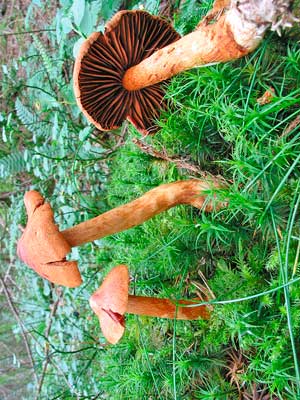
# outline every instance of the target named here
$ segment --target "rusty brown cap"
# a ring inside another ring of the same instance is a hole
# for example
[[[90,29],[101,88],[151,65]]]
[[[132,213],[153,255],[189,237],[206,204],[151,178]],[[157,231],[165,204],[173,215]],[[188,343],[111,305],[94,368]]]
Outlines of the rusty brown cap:
[[[44,198],[36,191],[28,191],[24,197],[24,201],[28,216],[28,220],[27,225],[17,245],[17,253],[20,259],[29,266],[36,271],[39,275],[53,283],[69,287],[78,287],[82,282],[81,276],[76,261],[66,261],[66,256],[71,250],[71,248],[55,224],[52,210],[50,204],[44,202]]]
[[[166,107],[163,84],[159,83],[136,91],[129,91],[124,88],[122,82],[125,71],[132,66],[136,65],[159,49],[179,39],[180,35],[165,21],[144,11],[138,10],[131,11],[119,11],[106,26],[105,33],[93,33],[82,45],[78,56],[75,62],[73,77],[75,94],[78,105],[88,120],[101,130],[110,130],[118,128],[126,118],[143,134],[154,133],[157,129],[153,122],[159,117],[160,110]]]
[[[129,276],[128,267],[125,265],[118,265],[110,271],[99,288],[93,294],[90,298],[90,305],[93,310],[99,319],[101,329],[104,336],[110,343],[115,344],[120,340],[123,335],[125,328],[125,321],[124,314],[126,311],[128,302]]]

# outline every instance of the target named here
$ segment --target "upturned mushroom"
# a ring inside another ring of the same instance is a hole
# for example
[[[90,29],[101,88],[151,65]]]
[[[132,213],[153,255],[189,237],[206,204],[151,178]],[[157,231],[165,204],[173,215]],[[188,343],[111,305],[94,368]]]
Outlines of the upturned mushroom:
[[[208,201],[205,191],[219,187],[219,181],[215,178],[210,181],[205,181],[193,179],[165,184],[149,191],[139,198],[131,202],[113,209],[89,220],[62,231],[59,230],[55,223],[51,207],[37,191],[30,191],[26,193],[24,199],[28,217],[27,225],[18,243],[17,249],[18,255],[26,264],[35,270],[38,274],[54,283],[70,287],[75,287],[81,284],[81,276],[76,261],[67,261],[66,258],[72,247],[76,247],[88,242],[125,230],[143,223],[154,216],[179,204],[187,204],[206,211],[212,211],[214,202]]]
[[[195,305],[196,300],[201,299],[194,299],[194,301],[186,300],[181,300],[174,302],[168,299],[129,295],[129,274],[127,265],[118,265],[110,271],[99,288],[93,294],[90,298],[90,305],[92,309],[99,318],[100,326],[103,334],[110,343],[115,344],[121,339],[125,330],[125,313],[163,318],[175,319],[182,320],[209,319],[210,314],[208,305]],[[188,305],[194,305],[193,307],[185,307]]]
[[[123,86],[122,81],[125,71],[132,66],[137,64],[157,50],[179,39],[180,35],[165,21],[144,11],[136,10],[132,11],[119,11],[106,26],[104,35],[100,32],[92,33],[82,45],[75,62],[73,77],[74,83],[74,90],[77,102],[84,115],[100,130],[109,130],[118,128],[126,118],[143,134],[155,131],[156,128],[153,124],[153,120],[158,117],[160,109],[165,107],[164,96],[164,91],[161,84],[156,84],[141,90],[129,91]]]
[[[153,122],[163,106],[164,91],[160,83],[183,71],[195,67],[238,59],[253,51],[259,44],[268,28],[275,30],[291,26],[293,19],[289,11],[290,0],[216,0],[213,8],[198,25],[195,31],[179,39],[179,35],[165,22],[143,11],[120,11],[107,25],[105,33],[93,33],[83,44],[74,68],[74,85],[77,102],[85,115],[99,130],[110,130],[119,127],[126,118],[143,134],[156,131]]]
[[[285,0],[215,0],[213,8],[198,25],[196,30],[177,41],[157,51],[137,65],[133,66],[126,71],[123,78],[123,85],[127,90],[134,91],[157,83],[170,78],[175,75],[191,68],[215,63],[226,62],[240,58],[252,52],[261,42],[265,33],[270,27],[274,30],[279,30],[283,27],[290,27],[294,18],[288,9],[293,1]]]

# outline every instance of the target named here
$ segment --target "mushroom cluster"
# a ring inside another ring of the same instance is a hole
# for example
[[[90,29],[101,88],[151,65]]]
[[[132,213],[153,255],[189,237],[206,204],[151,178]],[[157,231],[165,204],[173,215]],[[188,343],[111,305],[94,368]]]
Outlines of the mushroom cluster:
[[[166,21],[139,10],[119,12],[107,25],[104,33],[93,33],[82,45],[74,67],[74,87],[77,103],[84,114],[100,131],[118,128],[126,118],[143,134],[153,133],[157,129],[154,124],[162,109],[166,106],[162,82],[181,72],[196,66],[233,60],[243,56],[256,48],[268,26],[276,30],[281,27],[290,26],[292,20],[288,8],[290,1],[272,0],[250,0],[241,2],[237,0],[216,0],[213,9],[199,24],[196,30],[182,38]],[[40,275],[51,282],[70,287],[79,286],[82,281],[77,262],[66,260],[71,248],[135,226],[164,211],[179,204],[188,204],[205,211],[213,210],[213,201],[207,199],[206,191],[220,186],[218,180],[214,178],[209,181],[192,179],[159,186],[135,200],[61,232],[56,225],[51,207],[37,191],[27,192],[24,199],[28,217],[28,223],[18,243],[17,251],[20,258]],[[99,289],[91,297],[90,304],[99,318],[104,335],[112,343],[116,343],[123,334],[125,326],[124,312],[167,318],[187,319],[209,318],[208,306],[183,307],[194,302],[181,299],[177,304],[167,299],[157,299],[128,295],[129,275],[127,266],[120,265],[110,272]],[[225,204],[217,204],[218,208]]]
[[[179,204],[188,204],[206,211],[211,211],[214,206],[213,201],[207,199],[206,190],[219,187],[219,183],[216,178],[209,181],[204,181],[193,179],[163,185],[151,190],[136,200],[111,210],[92,219],[60,232],[55,222],[52,208],[37,191],[26,192],[24,199],[28,220],[27,225],[18,243],[17,250],[18,256],[41,276],[51,282],[69,287],[78,287],[82,282],[81,275],[76,261],[67,261],[66,258],[72,247],[139,225],[153,216]],[[203,306],[184,307],[195,302],[181,299],[177,304],[168,299],[160,299],[129,295],[129,275],[127,266],[120,265],[110,272],[99,289],[91,296],[90,305],[99,318],[100,324],[104,335],[110,343],[117,343],[122,336],[125,328],[124,312],[164,318],[191,319],[209,319],[209,307]]]

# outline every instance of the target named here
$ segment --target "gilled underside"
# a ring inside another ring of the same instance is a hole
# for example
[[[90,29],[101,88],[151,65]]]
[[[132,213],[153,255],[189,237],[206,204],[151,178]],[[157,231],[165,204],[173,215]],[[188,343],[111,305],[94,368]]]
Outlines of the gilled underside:
[[[77,100],[85,114],[99,129],[110,130],[119,127],[126,118],[142,133],[155,132],[154,120],[159,116],[160,110],[164,108],[164,91],[160,83],[135,91],[127,91],[122,84],[122,79],[126,70],[130,67],[139,63],[157,50],[179,39],[179,34],[164,21],[143,11],[120,11],[107,26],[104,34],[100,33],[94,34],[87,50],[80,60],[80,68],[78,68],[78,76],[74,73],[75,86],[77,81],[80,96]]]

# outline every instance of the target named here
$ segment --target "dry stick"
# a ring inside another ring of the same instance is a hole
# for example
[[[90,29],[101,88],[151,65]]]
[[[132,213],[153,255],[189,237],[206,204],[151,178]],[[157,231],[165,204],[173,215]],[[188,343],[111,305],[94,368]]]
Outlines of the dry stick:
[[[37,30],[33,30],[21,32],[4,32],[4,33],[0,35],[0,37],[6,36],[17,35],[22,35],[36,33],[44,32],[55,31],[55,29],[41,29]]]
[[[62,369],[50,358],[49,361],[54,368],[60,373],[64,380],[66,384],[69,388],[71,393],[75,393],[73,394],[76,395],[77,400],[79,400],[79,395],[70,384],[67,377],[66,376]],[[28,332],[28,333],[35,342],[41,347],[42,347],[38,340],[37,340],[31,332]]]
[[[166,0],[162,0],[160,1],[159,10],[159,16],[168,20],[172,20],[173,18],[175,3],[174,1]]]
[[[71,393],[75,393],[73,394],[76,395],[77,400],[81,399],[80,398],[79,395],[70,384],[64,372],[59,365],[55,365],[57,364],[51,359],[49,359],[49,361],[54,368],[60,373],[64,380],[66,384],[69,388]],[[38,340],[37,340],[31,332],[27,332],[27,333],[31,338],[33,340],[41,347],[42,347]],[[36,375],[36,379],[38,382],[38,379]],[[1,281],[1,275],[0,277],[0,283]],[[31,359],[32,361],[32,358]]]
[[[63,371],[60,366],[54,363],[52,359],[49,360],[49,361],[54,368],[61,374],[63,378],[66,383],[66,384],[70,390],[70,392],[74,394],[75,395],[77,400],[81,399],[80,398],[80,395],[74,389],[69,382],[68,379]]]
[[[4,281],[6,283],[8,279],[9,279],[12,285],[16,286],[16,283],[12,278],[10,274],[10,272],[13,266],[13,262],[10,262],[5,273],[5,274],[4,278],[2,278]],[[0,290],[0,295],[4,289],[4,286],[2,286],[2,288]],[[4,259],[1,259],[1,263],[3,260]]]
[[[6,228],[6,224],[5,220],[1,217],[0,218],[0,225],[3,226],[1,227],[5,229]]]
[[[50,360],[49,358],[50,348],[51,347],[47,346],[45,356],[45,361],[44,361],[42,373],[39,381],[36,395],[35,400],[38,400],[39,396],[41,392],[48,365]],[[47,326],[45,334],[45,338],[48,339],[52,325],[53,321],[53,317],[55,316],[58,306],[59,303],[63,294],[62,290],[58,296],[57,300],[54,303],[50,314],[48,326]]]
[[[11,263],[10,263],[5,273],[5,274],[4,278],[2,278],[6,284],[8,278],[12,284],[15,285],[17,284],[13,281],[13,280],[10,275],[10,272],[12,268],[13,264]],[[0,295],[4,289],[4,288],[3,286],[0,290]]]
[[[150,155],[155,158],[162,159],[169,162],[175,163],[175,165],[179,168],[185,169],[193,172],[194,173],[203,177],[207,177],[209,175],[208,174],[200,170],[196,165],[188,163],[185,161],[179,158],[172,156],[173,157],[168,156],[168,155],[164,149],[162,152],[155,150],[153,146],[148,144],[147,144],[141,140],[133,137],[132,142],[139,147],[141,151],[145,153]]]
[[[284,130],[281,136],[280,136],[281,138],[285,136],[286,136],[297,127],[300,125],[300,115],[298,115]]]
[[[123,125],[121,131],[121,133],[116,144],[110,149],[108,149],[105,153],[105,155],[109,155],[114,152],[120,147],[124,145],[125,141],[124,143],[125,134],[126,135],[128,131],[128,122],[126,121]]]
[[[20,317],[18,312],[14,304],[13,303],[12,299],[6,284],[1,275],[0,277],[0,281],[2,284],[3,290],[7,300],[10,308],[17,321],[19,325],[21,330],[21,334],[23,338],[28,356],[30,361],[30,364],[32,368],[36,381],[38,381],[38,378],[35,371],[34,367],[34,363],[32,354],[28,341],[27,336],[26,336],[28,332],[27,332],[23,322]]]
[[[15,283],[10,275],[10,272],[12,268],[14,260],[6,259],[3,257],[1,258],[1,262],[7,262],[8,267],[7,267],[4,278],[2,278],[6,284],[7,279],[9,278],[12,284],[15,285]],[[1,217],[0,218],[0,225],[3,229],[3,235],[0,236],[0,241],[2,240],[5,235],[6,227],[7,229],[7,224],[5,220]],[[0,295],[4,289],[4,285],[0,290]],[[1,202],[1,197],[0,200]]]

